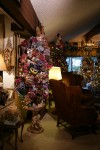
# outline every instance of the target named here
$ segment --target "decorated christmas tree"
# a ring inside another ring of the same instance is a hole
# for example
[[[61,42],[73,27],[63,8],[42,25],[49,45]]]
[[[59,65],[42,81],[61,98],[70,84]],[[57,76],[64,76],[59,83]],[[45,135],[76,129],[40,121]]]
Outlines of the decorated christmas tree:
[[[59,33],[58,32],[57,37],[56,44],[52,46],[51,47],[51,54],[52,62],[53,66],[61,67],[62,72],[65,71],[63,72],[67,71],[67,66],[66,57],[65,53],[64,44],[61,37]]]
[[[41,29],[37,27],[37,35],[36,37],[32,37],[28,40],[24,40],[19,46],[20,50],[19,63],[18,69],[19,68],[18,72],[19,72],[15,82],[16,89],[19,95],[19,96],[23,97],[22,100],[22,102],[23,108],[29,110],[29,109],[34,111],[35,110],[37,109],[38,110],[41,105],[41,108],[43,103],[45,105],[47,100],[48,100],[49,93],[48,84],[49,84],[48,73],[51,66],[50,52],[50,48],[48,46],[48,42],[45,36],[43,27],[41,27]],[[37,129],[39,131],[40,128],[38,126],[40,125],[34,120],[30,130],[32,130],[32,131]],[[35,122],[35,125],[33,125],[34,123]]]
[[[27,102],[23,104],[27,106],[33,105],[33,103],[37,105],[38,104],[42,102],[45,102],[48,98],[48,71],[51,66],[50,53],[50,48],[49,50],[47,39],[46,39],[42,28],[40,32],[39,30],[41,29],[37,28],[37,37],[32,37],[28,40],[27,41],[25,40],[21,43],[20,48],[19,67],[18,65],[19,71],[18,79],[16,79],[16,87],[19,91],[19,93],[25,96],[29,96],[30,99],[31,97],[31,102]],[[20,84],[18,84],[19,82],[19,80],[21,80]]]
[[[87,57],[83,57],[82,62],[82,64],[80,68],[80,73],[84,78],[84,80],[83,83],[84,81],[83,86],[86,86],[87,83],[91,82],[93,73],[94,63],[90,56],[85,56]]]
[[[95,94],[100,94],[100,55],[97,59],[97,61],[95,62],[93,74],[92,79],[92,89]]]

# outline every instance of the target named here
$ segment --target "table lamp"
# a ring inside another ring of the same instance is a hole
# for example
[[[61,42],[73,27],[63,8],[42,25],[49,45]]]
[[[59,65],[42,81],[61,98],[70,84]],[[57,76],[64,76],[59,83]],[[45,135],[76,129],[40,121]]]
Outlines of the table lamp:
[[[59,67],[53,66],[49,71],[49,81],[50,79],[61,80],[62,79],[61,70],[61,68]]]
[[[56,81],[61,80],[62,80],[61,69],[60,67],[53,66],[49,71],[49,107],[50,109],[51,102],[54,101],[53,93],[53,89],[52,86],[53,88],[52,81],[54,80],[58,80]],[[54,109],[53,111],[54,115],[56,113],[56,109]]]

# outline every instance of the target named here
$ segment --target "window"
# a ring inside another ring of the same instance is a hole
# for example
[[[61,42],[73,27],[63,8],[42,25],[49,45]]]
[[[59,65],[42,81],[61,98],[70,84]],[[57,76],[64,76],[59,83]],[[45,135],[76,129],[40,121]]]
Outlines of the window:
[[[68,66],[68,71],[70,72],[71,71],[76,72],[80,71],[80,69],[82,57],[69,57],[66,59]]]
[[[83,57],[67,57],[66,61],[68,65],[68,72],[72,71],[78,73],[80,71],[80,67],[82,62]],[[94,62],[96,62],[97,58],[95,57],[91,57]]]

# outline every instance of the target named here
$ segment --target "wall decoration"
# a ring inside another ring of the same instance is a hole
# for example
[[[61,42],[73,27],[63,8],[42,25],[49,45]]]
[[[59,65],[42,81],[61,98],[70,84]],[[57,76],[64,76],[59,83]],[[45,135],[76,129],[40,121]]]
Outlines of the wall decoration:
[[[13,68],[12,64],[12,60],[13,48],[12,46],[10,37],[9,37],[7,42],[6,47],[3,52],[5,64],[6,64],[7,70],[9,74],[11,73]]]

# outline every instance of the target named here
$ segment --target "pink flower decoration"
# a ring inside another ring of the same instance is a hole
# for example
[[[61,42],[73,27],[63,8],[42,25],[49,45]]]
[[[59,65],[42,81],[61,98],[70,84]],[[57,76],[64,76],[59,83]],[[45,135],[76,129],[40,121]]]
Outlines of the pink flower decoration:
[[[35,43],[38,42],[37,38],[34,37],[31,39],[33,44],[34,41]]]

